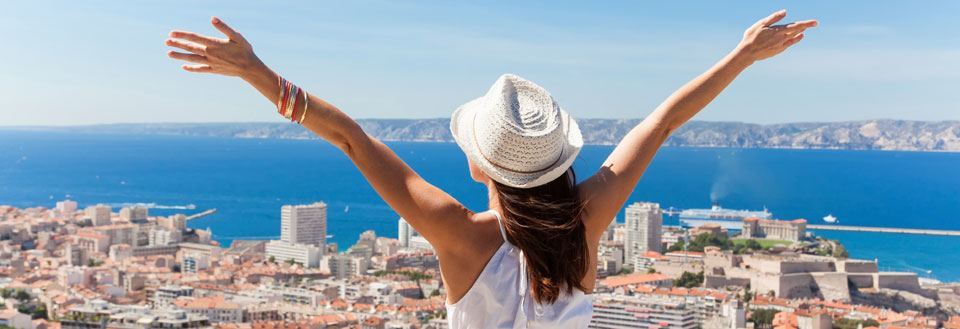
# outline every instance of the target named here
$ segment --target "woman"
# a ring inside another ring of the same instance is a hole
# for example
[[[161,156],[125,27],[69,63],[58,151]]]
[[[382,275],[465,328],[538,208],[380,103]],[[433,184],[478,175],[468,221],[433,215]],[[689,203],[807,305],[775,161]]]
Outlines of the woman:
[[[277,106],[278,112],[340,148],[355,164],[380,196],[432,244],[438,256],[447,297],[448,319],[451,328],[509,328],[540,327],[587,328],[593,307],[590,294],[595,287],[597,252],[600,236],[624,203],[664,140],[717,96],[737,75],[753,63],[780,53],[802,39],[804,30],[817,25],[813,20],[774,26],[787,14],[781,10],[749,27],[738,46],[710,69],[678,90],[625,136],[596,174],[577,184],[571,165],[582,145],[579,127],[542,87],[514,75],[502,75],[485,95],[467,103],[454,112],[451,122],[452,135],[467,156],[471,177],[489,188],[489,211],[475,213],[418,175],[384,144],[363,132],[360,126],[341,110],[286,81],[260,61],[244,37],[215,17],[211,23],[228,38],[222,39],[173,30],[165,44],[187,52],[169,51],[168,56],[192,63],[182,67],[189,72],[213,73],[243,78]]]

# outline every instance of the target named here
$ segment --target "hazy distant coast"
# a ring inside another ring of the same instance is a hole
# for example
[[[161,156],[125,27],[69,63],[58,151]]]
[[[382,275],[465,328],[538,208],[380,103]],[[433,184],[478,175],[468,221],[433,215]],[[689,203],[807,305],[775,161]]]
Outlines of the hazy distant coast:
[[[865,120],[865,121],[794,123],[764,125],[736,122],[714,122],[694,121],[679,129],[666,143],[671,146],[757,148],[880,150],[935,151],[960,152],[960,121]],[[296,125],[288,123],[151,123],[147,124],[115,124],[61,127],[0,127],[4,129],[130,134],[153,134],[253,138],[306,139],[314,138],[309,132]],[[387,141],[450,142],[449,119],[360,119],[360,123],[367,133]],[[600,145],[616,144],[626,132],[638,123],[640,119],[578,119],[586,143]]]

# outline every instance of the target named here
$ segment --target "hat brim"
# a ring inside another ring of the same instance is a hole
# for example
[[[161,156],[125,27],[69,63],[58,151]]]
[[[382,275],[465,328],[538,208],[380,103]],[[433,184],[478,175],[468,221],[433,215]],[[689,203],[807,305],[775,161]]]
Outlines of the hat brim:
[[[516,172],[496,165],[492,163],[479,153],[479,148],[474,133],[474,127],[475,117],[484,104],[484,97],[473,100],[461,106],[454,111],[451,118],[450,127],[453,138],[471,161],[492,179],[505,185],[518,188],[530,188],[546,184],[563,175],[572,165],[583,145],[582,135],[578,125],[569,115],[566,111],[560,110],[561,123],[563,132],[567,139],[559,159],[550,167],[534,172]]]

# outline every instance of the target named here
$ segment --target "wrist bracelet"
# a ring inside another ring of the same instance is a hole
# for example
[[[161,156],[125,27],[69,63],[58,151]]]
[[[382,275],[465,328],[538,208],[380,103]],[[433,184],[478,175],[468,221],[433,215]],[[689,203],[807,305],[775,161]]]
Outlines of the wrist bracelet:
[[[306,91],[303,92],[304,104],[304,108],[297,122],[298,124],[302,124],[302,123],[305,119],[306,114],[308,109],[309,101],[308,95]]]
[[[277,103],[277,107],[278,113],[287,119],[299,124],[304,120],[308,108],[309,100],[305,91],[303,91],[297,86],[278,75],[278,85],[280,89],[279,96]],[[303,110],[299,112],[297,110],[297,105],[303,102]],[[301,102],[301,93],[303,97]]]

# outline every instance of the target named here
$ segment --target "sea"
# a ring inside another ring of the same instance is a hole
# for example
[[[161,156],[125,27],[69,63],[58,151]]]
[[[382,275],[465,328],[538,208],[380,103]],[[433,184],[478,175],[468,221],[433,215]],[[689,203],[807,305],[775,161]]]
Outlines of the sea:
[[[346,156],[328,143],[317,140],[254,139],[149,135],[128,135],[0,130],[0,204],[21,207],[53,207],[56,201],[69,198],[84,206],[103,203],[116,207],[138,203],[151,204],[150,214],[195,213],[216,207],[217,213],[188,222],[190,227],[212,229],[215,239],[225,246],[235,239],[276,239],[279,234],[281,205],[324,202],[328,205],[328,232],[341,249],[353,244],[361,232],[373,229],[379,236],[396,237],[398,216],[381,200]],[[653,201],[668,209],[707,208],[714,202],[731,209],[769,209],[777,219],[806,218],[811,224],[823,224],[822,217],[832,214],[844,225],[960,230],[960,153],[878,151],[758,149],[668,147],[662,148],[627,202]],[[960,237],[825,231],[815,231],[817,235],[840,240],[854,258],[878,260],[882,270],[909,271],[943,281],[960,281]],[[464,154],[452,143],[389,142],[389,146],[418,173],[477,212],[487,209],[486,188],[470,179]],[[579,180],[591,176],[612,150],[613,146],[585,146],[574,165]],[[666,218],[666,224],[676,224],[677,218]],[[616,220],[623,222],[622,210]]]

